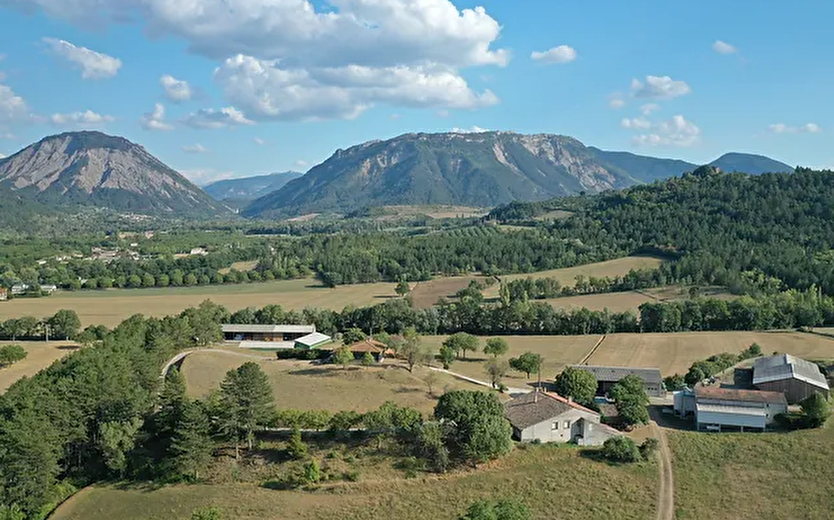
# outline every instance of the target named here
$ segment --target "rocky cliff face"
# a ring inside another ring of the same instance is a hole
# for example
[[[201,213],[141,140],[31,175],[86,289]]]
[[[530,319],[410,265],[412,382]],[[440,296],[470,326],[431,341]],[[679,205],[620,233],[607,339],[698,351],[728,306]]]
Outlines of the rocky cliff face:
[[[0,189],[10,189],[21,196],[53,204],[68,204],[101,206],[120,211],[143,212],[186,216],[209,215],[225,212],[223,205],[214,201],[195,185],[151,155],[142,147],[123,138],[110,136],[97,132],[74,132],[47,137],[0,162]]]

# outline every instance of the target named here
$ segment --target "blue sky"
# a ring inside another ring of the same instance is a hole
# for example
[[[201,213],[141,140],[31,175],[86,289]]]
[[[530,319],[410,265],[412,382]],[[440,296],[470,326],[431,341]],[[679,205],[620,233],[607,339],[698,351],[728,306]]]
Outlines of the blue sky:
[[[126,136],[198,182],[292,169],[304,170],[330,156],[336,149],[404,133],[486,129],[570,135],[599,148],[707,162],[728,151],[762,153],[792,164],[834,168],[834,68],[830,63],[834,41],[823,37],[834,14],[834,3],[821,0],[793,3],[762,0],[755,3],[702,0],[697,2],[641,1],[624,2],[389,0],[193,0],[186,2],[147,0],[0,0],[0,154],[8,155],[46,135],[85,128]]]

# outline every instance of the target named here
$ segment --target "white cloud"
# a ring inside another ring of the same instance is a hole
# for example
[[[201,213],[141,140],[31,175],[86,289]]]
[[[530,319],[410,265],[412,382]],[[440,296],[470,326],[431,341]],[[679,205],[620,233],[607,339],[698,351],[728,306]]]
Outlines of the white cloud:
[[[217,181],[235,177],[235,173],[227,170],[218,170],[211,168],[206,168],[204,169],[179,169],[178,172],[196,184],[202,186]]]
[[[688,147],[694,145],[700,140],[701,129],[681,115],[676,115],[670,121],[652,122],[643,119],[623,120],[623,127],[635,130],[641,130],[645,132],[632,137],[632,143],[636,146],[665,146]]]
[[[174,129],[173,125],[170,124],[165,121],[165,107],[160,103],[156,103],[153,112],[144,114],[140,121],[140,123],[145,130],[156,131],[169,131]]]
[[[738,49],[734,46],[723,41],[718,40],[713,43],[712,48],[716,53],[722,54],[733,54],[738,52]]]
[[[198,143],[192,145],[186,145],[181,147],[181,150],[186,153],[197,154],[204,154],[209,152],[205,147]]]
[[[233,107],[226,107],[218,110],[212,109],[202,109],[195,113],[191,114],[184,119],[183,123],[193,128],[202,129],[219,129],[233,126],[248,125],[254,124],[254,122],[246,118],[242,112]]]
[[[577,53],[575,49],[567,45],[561,45],[542,52],[534,51],[531,55],[531,59],[551,64],[562,64],[574,61],[577,57]]]
[[[0,130],[15,124],[28,121],[32,118],[28,104],[23,98],[19,96],[8,86],[0,84]]]
[[[444,110],[446,109],[437,111],[437,116],[442,118],[446,118],[450,116],[450,114],[449,110]]]
[[[490,130],[477,126],[472,126],[471,128],[467,129],[456,127],[451,130],[451,133],[467,134],[472,133],[482,133],[489,132]]]
[[[7,157],[5,154],[0,153],[0,159],[3,159]]]
[[[170,75],[163,75],[160,79],[160,83],[164,89],[166,97],[172,102],[179,103],[190,101],[194,94],[193,90],[187,82],[179,80]]]
[[[295,161],[295,166],[303,168],[309,166],[309,163],[303,160],[300,159]]]
[[[617,110],[623,108],[626,104],[626,102],[622,99],[618,97],[612,97],[611,99],[610,97],[608,104],[610,108]]]
[[[105,79],[114,77],[118,72],[122,65],[121,60],[105,54],[94,51],[84,47],[78,47],[67,41],[51,38],[44,38],[43,41],[49,45],[53,53],[65,59],[81,70],[83,79]]]
[[[248,116],[258,120],[292,120],[353,119],[377,103],[420,108],[440,107],[470,109],[494,105],[499,99],[489,90],[479,93],[474,92],[455,70],[438,65],[400,66],[382,68],[353,65],[332,68],[290,69],[281,68],[277,61],[264,61],[248,56],[238,55],[228,59],[215,71],[214,79],[223,89],[225,95],[233,104],[242,108]]]
[[[253,140],[256,145],[262,146],[266,144],[265,140],[261,138],[257,137],[256,136]]]
[[[777,134],[786,134],[809,133],[821,133],[822,129],[820,126],[814,123],[809,123],[799,126],[793,126],[782,123],[777,123],[769,125],[768,130],[769,132]]]
[[[670,99],[691,93],[691,89],[684,81],[674,80],[668,76],[650,76],[646,77],[645,82],[635,79],[632,80],[631,89],[634,96],[638,98],[661,99]]]
[[[649,116],[656,111],[660,110],[660,105],[653,103],[649,103],[641,106],[640,109],[641,113],[645,116]]]
[[[402,118],[402,115],[397,113],[394,113],[389,115],[389,119],[394,120],[398,120]]]
[[[106,123],[115,121],[114,117],[107,115],[102,115],[89,110],[85,110],[87,111],[64,114],[57,113],[50,116],[49,120],[53,125],[58,126],[72,125],[80,127],[99,127]]]

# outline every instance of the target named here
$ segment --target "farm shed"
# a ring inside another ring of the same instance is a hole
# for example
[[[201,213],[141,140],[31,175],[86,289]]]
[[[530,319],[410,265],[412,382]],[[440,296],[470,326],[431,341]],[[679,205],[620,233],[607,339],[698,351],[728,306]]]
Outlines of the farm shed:
[[[318,348],[331,342],[332,338],[324,334],[317,332],[315,332],[296,339],[294,343],[294,348],[299,349],[309,349]]]
[[[766,391],[783,392],[789,404],[798,403],[812,394],[818,392],[827,396],[829,391],[829,385],[818,365],[800,358],[787,354],[781,354],[756,360],[753,366],[753,384],[756,388]]]
[[[393,353],[387,345],[372,338],[368,338],[348,346],[349,350],[353,353],[355,358],[359,358],[363,357],[365,353],[370,353],[378,363],[384,360],[385,356]]]
[[[695,392],[695,409],[696,429],[700,430],[704,429],[719,431],[726,429],[737,431],[754,430],[763,431],[774,422],[776,415],[787,412],[788,406],[784,394],[779,392],[772,392],[711,387],[696,387]]]
[[[666,393],[661,374],[659,369],[655,368],[618,367],[606,366],[576,365],[572,367],[590,372],[596,377],[598,384],[597,395],[602,396],[607,395],[616,383],[627,376],[634,375],[638,377],[643,381],[647,394],[651,397],[665,397]]]
[[[681,417],[686,417],[691,414],[695,413],[695,394],[689,387],[682,390],[673,392],[674,412]]]
[[[579,445],[590,446],[601,445],[607,439],[621,434],[616,430],[601,423],[599,414],[557,394],[537,391],[518,397],[504,404],[505,416],[512,426],[513,438],[522,442],[572,442]]]
[[[286,342],[290,343],[289,348],[293,348],[295,340],[316,332],[314,325],[251,325],[223,324],[221,327],[226,341],[237,342],[247,341],[260,342]]]

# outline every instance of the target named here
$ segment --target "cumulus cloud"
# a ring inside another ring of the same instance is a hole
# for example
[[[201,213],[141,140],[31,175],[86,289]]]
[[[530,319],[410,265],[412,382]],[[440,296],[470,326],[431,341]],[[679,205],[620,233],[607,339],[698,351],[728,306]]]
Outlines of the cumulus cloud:
[[[254,122],[246,118],[242,112],[233,107],[226,107],[218,110],[212,109],[202,109],[195,113],[191,114],[184,119],[183,123],[193,128],[200,129],[220,129],[234,126],[249,125],[254,124]]]
[[[44,38],[43,41],[48,44],[52,52],[56,55],[68,61],[76,68],[80,69],[82,74],[82,79],[105,79],[114,77],[118,72],[122,65],[121,60],[105,54],[94,51],[84,47],[79,47],[67,41],[51,38]]]
[[[641,81],[636,78],[632,80],[631,89],[633,95],[638,98],[659,99],[670,99],[691,93],[690,87],[684,81],[674,80],[668,76],[652,76],[650,75],[646,77],[645,81]]]
[[[810,123],[798,126],[793,126],[782,123],[777,123],[769,125],[768,130],[769,132],[777,134],[817,133],[822,132],[822,129],[818,124]]]
[[[85,110],[87,111],[64,114],[57,113],[50,116],[49,121],[56,126],[60,126],[71,125],[81,127],[96,127],[104,125],[106,123],[115,121],[114,117],[107,115],[102,115],[89,110]]]
[[[657,111],[661,108],[660,105],[653,103],[649,103],[641,106],[640,109],[641,113],[645,116],[648,116]]]
[[[164,90],[166,96],[171,102],[178,103],[186,102],[191,100],[194,94],[193,90],[186,81],[178,80],[170,75],[163,75],[160,79],[160,83]]]
[[[235,177],[235,172],[224,170],[219,170],[211,168],[206,168],[204,169],[179,169],[178,172],[196,184],[202,186],[217,181]]]
[[[561,45],[542,52],[534,51],[531,55],[531,59],[551,64],[562,64],[574,61],[577,57],[577,53],[575,49],[567,45]]]
[[[256,136],[253,140],[256,145],[262,146],[266,143],[264,139],[257,137]]]
[[[701,132],[700,128],[690,121],[686,120],[683,115],[677,115],[667,121],[653,122],[640,118],[630,120],[624,119],[621,125],[626,128],[644,132],[633,136],[632,143],[636,146],[666,146],[689,147],[699,142]]]
[[[306,161],[300,159],[295,161],[295,166],[303,168],[309,166],[309,163]]]
[[[227,99],[244,110],[248,116],[258,120],[290,120],[353,119],[377,103],[421,108],[442,107],[472,109],[498,104],[498,98],[489,90],[480,93],[474,92],[456,71],[439,65],[399,66],[381,68],[356,65],[337,67],[298,69],[283,69],[279,62],[260,60],[250,56],[238,55],[228,59],[215,71],[214,80],[222,88]]]
[[[31,119],[30,109],[26,101],[14,92],[12,88],[6,85],[0,84],[0,129],[6,128],[16,123],[27,121]]]
[[[197,154],[204,154],[209,152],[204,146],[198,143],[193,145],[186,145],[181,147],[181,150],[186,153]]]
[[[156,103],[153,112],[144,114],[140,121],[140,123],[145,130],[154,131],[169,131],[174,129],[173,125],[170,124],[165,121],[165,107],[160,103]]]
[[[712,49],[716,52],[720,54],[733,54],[738,52],[738,49],[734,46],[725,42],[720,40],[716,40],[712,45]]]

